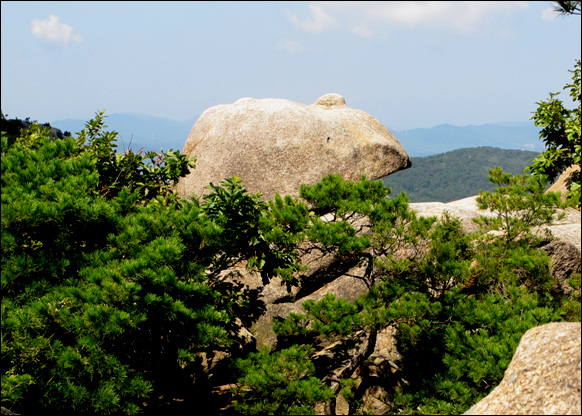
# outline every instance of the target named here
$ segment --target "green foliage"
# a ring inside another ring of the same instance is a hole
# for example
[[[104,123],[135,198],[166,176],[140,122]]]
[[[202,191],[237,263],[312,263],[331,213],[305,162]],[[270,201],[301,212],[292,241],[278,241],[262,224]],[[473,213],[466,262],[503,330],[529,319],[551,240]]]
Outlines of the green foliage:
[[[401,250],[416,250],[435,218],[418,218],[408,207],[408,199],[404,193],[394,198],[387,198],[391,191],[380,181],[371,181],[363,177],[360,181],[354,182],[344,180],[338,175],[330,175],[314,186],[302,185],[300,194],[311,206],[313,211],[322,214],[330,213],[320,218],[316,217],[312,219],[313,225],[305,232],[310,242],[320,243],[322,251],[334,252],[340,257],[356,259],[359,264],[366,264],[366,274],[362,277],[370,287],[374,283],[373,267],[378,263],[394,261],[394,254]]]
[[[220,187],[211,183],[209,187],[212,192],[204,197],[201,210],[223,230],[214,242],[218,254],[214,256],[211,268],[212,277],[243,260],[247,261],[247,268],[260,270],[265,285],[274,275],[279,275],[288,286],[296,285],[297,281],[292,273],[300,268],[296,246],[304,237],[303,230],[308,224],[307,207],[289,197],[284,199],[278,196],[268,204],[260,199],[260,194],[252,195],[247,192],[238,176],[222,180]]]
[[[460,221],[446,213],[444,217],[436,223],[431,232],[428,244],[428,251],[420,262],[414,265],[416,278],[410,282],[408,289],[424,293],[432,300],[438,301],[444,298],[451,289],[467,281],[469,274],[469,263],[474,255],[474,251],[469,236],[462,232]]]
[[[494,227],[502,232],[500,238],[482,239],[480,234],[464,234],[460,220],[447,214],[437,222],[433,219],[420,220],[410,213],[404,195],[393,199],[377,198],[369,205],[356,208],[368,215],[367,227],[355,228],[361,222],[344,222],[355,237],[365,229],[370,243],[359,253],[373,259],[374,267],[367,268],[370,291],[353,303],[329,295],[317,302],[305,301],[302,314],[292,313],[287,319],[274,322],[281,346],[303,343],[317,345],[347,338],[358,330],[367,333],[369,342],[375,342],[374,332],[391,325],[396,325],[398,350],[403,356],[400,375],[404,381],[394,392],[393,411],[397,413],[463,413],[500,382],[521,337],[528,329],[548,322],[574,318],[579,315],[579,294],[561,295],[551,289],[557,284],[550,274],[547,255],[538,250],[532,229],[553,219],[561,203],[557,194],[544,194],[545,183],[538,177],[506,174],[498,167],[490,172],[490,179],[497,189],[480,194],[480,208],[492,210],[496,215],[479,219],[485,233]],[[340,206],[331,193],[323,198],[329,210]],[[341,217],[331,218],[329,222],[352,218],[355,211],[343,208]],[[412,259],[400,259],[395,254],[405,247]],[[350,198],[349,185],[343,183],[342,198]],[[356,403],[354,391],[341,390]],[[342,207],[350,206],[350,201],[341,201]],[[319,193],[326,188],[320,183]],[[417,248],[423,255],[414,254]],[[358,362],[355,355],[350,362]]]
[[[259,227],[259,221],[267,207],[265,203],[259,199],[259,195],[251,195],[243,188],[241,178],[234,177],[222,181],[220,186],[210,184],[211,193],[205,196],[202,208],[207,215],[211,218],[223,229],[229,229],[230,233],[221,233],[218,245],[225,250],[220,257],[214,259],[214,269],[223,270],[235,264],[244,258],[249,258],[249,266],[251,267],[257,264],[259,269],[263,268],[265,261],[261,257],[267,248]]]
[[[161,160],[145,160],[153,155],[116,154],[113,149],[114,132],[104,132],[102,113],[98,113],[77,139],[52,140],[46,130],[34,124],[12,143],[2,134],[2,404],[28,414],[44,409],[81,413],[139,413],[145,406],[152,411],[172,397],[196,397],[196,390],[189,389],[192,375],[201,373],[199,353],[211,350],[228,350],[238,343],[238,321],[246,323],[260,313],[255,294],[243,293],[236,282],[216,281],[217,258],[227,264],[281,251],[276,267],[291,267],[292,256],[265,241],[261,233],[262,217],[268,215],[265,203],[260,205],[233,180],[215,189],[202,208],[194,201],[179,201],[171,187],[191,166],[186,157],[176,152],[157,155]],[[259,241],[271,251],[251,250]],[[198,390],[203,391],[204,383],[198,383]]]
[[[145,153],[128,151],[122,154],[116,151],[117,146],[115,142],[117,133],[112,131],[105,131],[104,118],[104,111],[99,111],[94,118],[87,123],[85,129],[78,133],[78,140],[80,145],[84,145],[98,169],[100,181],[97,191],[102,195],[111,198],[118,196],[121,190],[126,189],[134,196],[145,202],[155,199],[159,196],[166,200],[170,198],[175,202],[176,196],[171,187],[176,184],[179,179],[189,173],[189,169],[195,167],[195,160],[173,150],[160,153],[151,151]]]
[[[327,340],[334,341],[345,337],[349,335],[362,327],[363,323],[359,313],[362,309],[359,305],[349,302],[343,299],[337,299],[333,294],[326,294],[323,299],[317,302],[310,300],[306,300],[303,304],[304,314],[292,313],[287,319],[274,322],[274,330],[280,339],[280,345],[300,340],[311,343],[315,342],[314,334]]]
[[[34,125],[11,145],[3,134],[2,141],[2,370],[3,402],[32,410],[36,404],[80,411],[90,408],[106,413],[121,410],[128,413],[136,412],[138,399],[151,393],[152,386],[142,375],[132,372],[129,365],[112,354],[103,341],[121,333],[135,322],[123,309],[100,306],[100,302],[86,303],[79,299],[80,282],[77,277],[86,266],[86,256],[106,246],[108,234],[116,229],[115,206],[93,193],[99,182],[99,175],[89,152],[82,151],[73,139],[52,140],[45,129]],[[99,323],[107,330],[97,338],[86,331]]]
[[[236,367],[241,374],[235,390],[236,396],[233,406],[235,411],[239,414],[275,414],[288,415],[315,414],[315,405],[329,400],[334,396],[329,388],[320,384],[320,380],[313,376],[314,366],[310,359],[313,352],[312,347],[295,345],[283,350],[272,353],[265,349],[257,353],[251,353],[247,359],[237,360]]]
[[[572,83],[565,86],[564,90],[569,89],[570,98],[579,105],[571,109],[566,108],[561,100],[556,98],[560,93],[551,93],[547,101],[538,102],[538,108],[532,118],[537,126],[542,127],[540,138],[544,141],[546,149],[541,155],[537,157],[527,169],[537,175],[546,175],[551,182],[561,173],[572,165],[578,165],[578,168],[573,171],[568,179],[569,185],[569,190],[567,194],[570,204],[576,207],[580,207],[581,182],[582,174],[580,168],[582,147],[581,142],[581,61],[577,60],[573,72]]]
[[[51,411],[69,414],[132,414],[172,409],[169,404],[190,400],[202,411],[218,412],[208,395],[219,365],[210,371],[211,357],[220,351],[229,355],[235,367],[224,371],[224,385],[237,381],[230,410],[239,414],[311,414],[319,404],[333,408],[337,394],[344,394],[353,410],[361,407],[356,383],[349,380],[373,351],[378,331],[390,326],[398,327],[397,344],[403,358],[391,410],[397,413],[462,413],[499,383],[521,336],[528,328],[552,321],[580,319],[580,274],[571,277],[572,292],[558,292],[549,271],[548,256],[538,250],[539,240],[531,230],[553,219],[560,200],[556,194],[545,194],[543,177],[506,174],[501,168],[490,170],[490,179],[497,189],[479,194],[479,207],[493,211],[496,217],[479,219],[481,234],[464,235],[460,221],[446,214],[442,219],[420,218],[410,211],[405,193],[392,198],[381,181],[344,181],[339,175],[330,175],[314,186],[301,186],[301,199],[278,195],[270,202],[247,192],[239,178],[229,178],[210,188],[203,201],[179,199],[171,188],[194,164],[178,152],[135,154],[114,152],[115,132],[105,132],[101,111],[76,138],[51,139],[47,129],[34,124],[17,138],[2,134],[2,346],[0,360],[2,380],[2,404],[21,414]],[[300,254],[327,255],[357,271],[370,290],[354,302],[328,295],[317,301],[303,301],[303,312],[275,322],[278,344],[275,350],[249,353],[240,346],[239,325],[249,326],[264,310],[257,290],[246,290],[228,268],[241,264],[261,272],[265,284],[277,274],[288,287],[301,282],[303,289],[313,283],[301,276]],[[343,365],[340,373],[330,374],[329,361],[314,359],[315,350],[335,341],[352,340],[354,332],[368,338],[366,349],[349,356],[349,345],[334,365]],[[499,231],[499,237],[485,237],[490,229]]]
[[[412,308],[405,304],[412,300],[403,298],[401,307],[415,312],[399,325],[398,348],[404,358],[401,364],[408,385],[396,392],[394,404],[402,413],[433,414],[461,414],[487,394],[500,382],[523,333],[530,328],[560,318],[556,312],[539,306],[534,296],[519,288],[512,286],[503,293],[486,293],[479,299],[462,293],[458,288],[451,291],[440,302],[426,302],[424,309]]]
[[[500,243],[491,242],[486,246],[467,247],[467,236],[460,235],[458,221],[446,219],[437,225],[431,237],[430,251],[422,260],[396,279],[386,280],[371,294],[378,297],[372,305],[384,302],[390,304],[392,320],[398,322],[398,349],[403,357],[401,366],[406,384],[396,391],[394,406],[402,413],[436,414],[460,414],[490,392],[501,380],[523,333],[532,327],[548,322],[562,320],[561,311],[548,296],[552,282],[547,258],[525,244],[509,251]],[[402,285],[406,290],[396,290],[393,285]],[[396,299],[394,293],[400,294]]]
[[[277,194],[273,200],[269,201],[268,206],[268,215],[261,217],[261,227],[265,240],[269,243],[269,247],[274,247],[277,249],[271,251],[276,256],[267,259],[274,263],[268,267],[277,272],[287,286],[298,285],[298,280],[293,273],[302,269],[299,259],[299,245],[304,242],[306,235],[306,230],[311,226],[312,216],[309,212],[307,205],[295,198],[288,196],[282,197]]]
[[[394,406],[404,413],[437,414],[462,413],[487,394],[500,382],[523,333],[532,327],[553,321],[564,320],[566,309],[575,307],[574,299],[554,299],[550,294],[555,281],[550,274],[547,256],[532,246],[532,228],[551,218],[560,202],[556,195],[544,195],[544,186],[536,178],[531,180],[523,175],[507,175],[499,168],[491,171],[491,179],[498,187],[495,192],[481,193],[480,208],[489,208],[497,214],[496,218],[481,217],[480,222],[487,225],[496,224],[503,232],[503,237],[482,243],[469,241],[474,237],[460,233],[460,221],[445,216],[435,227],[430,239],[429,253],[404,273],[399,273],[396,279],[386,280],[371,294],[392,305],[393,311],[391,315],[399,323],[398,348],[403,357],[402,370],[407,383],[396,392]],[[394,285],[402,285],[406,290],[395,290]]]
[[[571,322],[580,322],[582,318],[581,301],[581,273],[576,273],[567,281],[572,290],[569,295],[561,299],[560,309],[562,312],[564,321]]]
[[[390,189],[384,186],[381,181],[372,181],[368,180],[364,177],[359,181],[354,182],[341,179],[341,175],[331,174],[322,179],[320,182],[312,186],[302,185],[300,189],[300,196],[306,200],[314,206],[314,211],[321,215],[328,213],[332,213],[345,222],[357,214],[367,215],[373,206],[387,197],[390,193]]]
[[[489,180],[498,186],[493,192],[481,192],[477,200],[478,208],[487,209],[497,215],[493,217],[482,216],[476,220],[480,225],[488,230],[498,230],[502,232],[502,238],[507,246],[511,245],[521,239],[533,243],[536,239],[532,233],[533,228],[545,224],[551,223],[555,218],[556,208],[562,207],[559,195],[555,192],[543,193],[548,181],[544,176],[513,175],[504,172],[498,167],[489,171]]]

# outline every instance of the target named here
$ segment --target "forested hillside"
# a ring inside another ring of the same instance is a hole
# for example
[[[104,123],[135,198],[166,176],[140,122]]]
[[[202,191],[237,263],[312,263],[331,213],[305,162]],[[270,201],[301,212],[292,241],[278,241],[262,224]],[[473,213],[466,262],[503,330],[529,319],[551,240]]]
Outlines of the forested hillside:
[[[444,203],[475,195],[482,191],[491,191],[495,186],[486,179],[488,170],[498,166],[513,174],[523,173],[525,167],[531,164],[533,160],[539,153],[530,151],[503,149],[491,147],[477,147],[460,149],[432,156],[412,158],[412,167],[408,169],[391,174],[383,179],[384,184],[392,189],[393,196],[405,191],[411,202],[429,202],[436,201]]]
[[[462,148],[470,148],[482,146],[490,146],[508,149],[539,151],[543,151],[543,144],[539,139],[539,129],[532,121],[527,122],[497,123],[479,125],[459,126],[447,124],[438,125],[430,128],[417,128],[408,130],[392,131],[411,157],[424,157],[438,154]]]

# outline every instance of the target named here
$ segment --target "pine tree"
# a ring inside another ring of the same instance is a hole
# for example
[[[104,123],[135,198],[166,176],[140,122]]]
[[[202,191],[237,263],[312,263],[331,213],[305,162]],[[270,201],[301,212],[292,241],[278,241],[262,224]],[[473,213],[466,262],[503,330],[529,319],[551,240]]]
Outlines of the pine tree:
[[[540,177],[513,176],[496,169],[489,175],[497,190],[480,194],[479,207],[496,212],[496,218],[479,218],[480,233],[466,235],[456,217],[420,218],[410,211],[406,194],[390,197],[390,190],[379,181],[362,180],[351,182],[332,174],[317,184],[301,187],[301,199],[278,195],[270,202],[247,192],[239,178],[227,178],[217,185],[209,184],[210,193],[202,200],[179,200],[172,186],[195,165],[179,152],[121,154],[115,150],[115,132],[106,132],[101,111],[76,138],[52,139],[47,129],[34,124],[20,135],[2,134],[2,356],[2,405],[20,414],[54,410],[64,414],[132,414],[178,408],[175,403],[197,403],[199,412],[220,413],[210,390],[210,376],[236,385],[230,411],[238,413],[306,414],[319,409],[334,415],[337,395],[344,394],[357,407],[356,383],[351,380],[374,350],[379,331],[390,326],[397,328],[397,346],[403,357],[391,405],[393,413],[462,413],[499,383],[522,334],[531,327],[552,321],[580,319],[580,275],[570,280],[575,289],[567,295],[554,290],[547,257],[539,248],[543,240],[531,231],[554,217],[559,197],[544,193],[545,184]],[[301,256],[310,251],[362,269],[360,278],[370,290],[353,303],[329,295],[318,301],[304,301],[304,310],[274,324],[279,340],[275,350],[249,353],[238,336],[241,325],[249,326],[264,310],[257,290],[248,290],[227,270],[240,263],[261,273],[264,283],[278,275],[287,286],[312,284],[302,273]],[[365,347],[331,363],[315,359],[315,353],[331,342],[353,340],[355,333],[363,339]],[[203,360],[223,352],[222,373],[211,373]]]
[[[256,319],[258,302],[235,281],[227,282],[216,277],[228,266],[242,260],[266,272],[267,280],[279,271],[294,269],[294,251],[276,244],[291,237],[264,236],[268,213],[268,209],[232,179],[213,189],[202,207],[194,200],[179,200],[172,187],[195,164],[179,152],[151,153],[115,152],[115,132],[106,132],[101,111],[76,138],[52,139],[41,126],[34,125],[12,140],[2,133],[2,405],[27,414],[46,409],[63,413],[132,414],[166,405],[174,398],[195,397],[207,394],[200,354],[215,351],[237,351],[239,325]]]
[[[557,194],[543,194],[546,184],[538,177],[505,174],[499,168],[490,171],[490,179],[498,186],[495,191],[482,193],[479,198],[480,208],[492,210],[498,216],[480,218],[481,232],[467,235],[462,231],[460,220],[447,215],[435,223],[433,218],[420,221],[409,211],[404,197],[376,199],[372,205],[361,205],[362,193],[352,203],[349,184],[335,182],[332,187],[342,200],[336,203],[325,193],[324,180],[318,190],[327,210],[337,210],[341,213],[328,216],[330,224],[348,220],[343,228],[334,228],[335,236],[327,237],[324,223],[312,239],[339,254],[356,255],[363,261],[372,259],[374,266],[365,272],[371,289],[353,304],[329,295],[317,302],[305,301],[302,314],[292,313],[286,320],[275,322],[274,326],[283,347],[303,342],[321,348],[321,340],[332,341],[349,338],[356,330],[368,333],[368,347],[359,354],[335,365],[342,369],[340,377],[322,374],[322,383],[328,383],[335,395],[345,388],[345,382],[372,352],[377,331],[388,326],[397,327],[397,347],[403,358],[400,364],[400,382],[393,392],[392,413],[442,414],[462,413],[492,390],[501,380],[523,333],[532,327],[548,322],[579,317],[579,293],[561,297],[550,289],[557,283],[550,275],[547,255],[538,249],[542,240],[533,233],[533,228],[552,220],[561,204]],[[349,220],[357,217],[356,210],[345,209],[352,204],[369,217],[369,223],[355,222],[350,225]],[[412,257],[402,258],[396,255],[403,246]],[[328,402],[327,413],[334,414],[335,398]],[[500,232],[499,237],[489,238],[492,227]],[[358,235],[367,226],[369,230],[365,240]],[[366,244],[356,245],[348,241],[361,238]],[[369,188],[364,182],[352,186]],[[311,200],[317,200],[315,192]]]

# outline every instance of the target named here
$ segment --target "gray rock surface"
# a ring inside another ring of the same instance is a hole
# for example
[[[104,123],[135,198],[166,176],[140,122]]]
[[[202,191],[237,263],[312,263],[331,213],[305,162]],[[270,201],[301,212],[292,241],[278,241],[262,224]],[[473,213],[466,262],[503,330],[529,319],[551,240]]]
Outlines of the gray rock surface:
[[[307,300],[320,301],[326,294],[333,294],[336,298],[350,301],[354,301],[362,294],[366,292],[368,288],[362,280],[352,276],[362,274],[361,268],[350,269],[346,274],[339,275],[332,281],[324,285],[315,291],[295,301],[270,304],[266,304],[266,312],[251,326],[251,331],[256,338],[258,349],[267,346],[271,348],[275,346],[277,339],[272,327],[274,319],[286,319],[290,313],[303,313],[303,303]]]
[[[505,414],[540,415],[546,414],[567,415],[581,414],[581,323],[550,323],[530,329],[523,336],[499,386],[465,413],[469,415],[501,415]]]
[[[581,252],[577,247],[567,241],[559,240],[554,240],[541,248],[550,256],[549,266],[551,275],[557,279],[557,285],[555,289],[559,293],[569,293],[573,289],[567,280],[572,278],[574,274],[580,274],[582,269]]]
[[[481,215],[490,216],[495,215],[489,211],[479,209],[476,202],[477,196],[473,196],[448,203],[435,202],[417,203],[411,203],[410,208],[421,216],[435,216],[439,217],[443,215],[445,211],[449,212],[452,216],[457,217],[462,221],[463,229],[467,232],[472,232],[477,230],[478,226],[472,219]],[[582,246],[581,225],[582,223],[580,211],[572,208],[557,211],[564,214],[564,218],[556,221],[551,225],[543,227],[541,231],[548,229],[557,240],[566,241],[573,245],[580,251]]]
[[[176,189],[182,197],[202,196],[210,182],[217,184],[224,179],[234,176],[240,177],[249,193],[262,193],[265,199],[271,199],[276,193],[298,196],[300,184],[314,184],[330,173],[341,174],[345,180],[359,180],[362,175],[374,180],[411,166],[410,158],[393,134],[374,117],[360,110],[348,108],[342,95],[329,93],[319,98],[314,104],[306,105],[283,99],[268,98],[264,99],[242,98],[231,104],[218,105],[205,110],[193,127],[183,149],[183,153],[196,157],[196,168],[176,185]]]

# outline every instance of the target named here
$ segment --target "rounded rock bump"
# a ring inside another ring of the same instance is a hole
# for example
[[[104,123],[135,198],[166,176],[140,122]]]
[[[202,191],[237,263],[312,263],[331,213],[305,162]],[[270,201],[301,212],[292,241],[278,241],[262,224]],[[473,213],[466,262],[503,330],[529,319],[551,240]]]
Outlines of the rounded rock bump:
[[[336,106],[346,106],[346,103],[344,98],[341,94],[333,93],[323,95],[316,100],[315,105],[320,105],[329,107]]]

